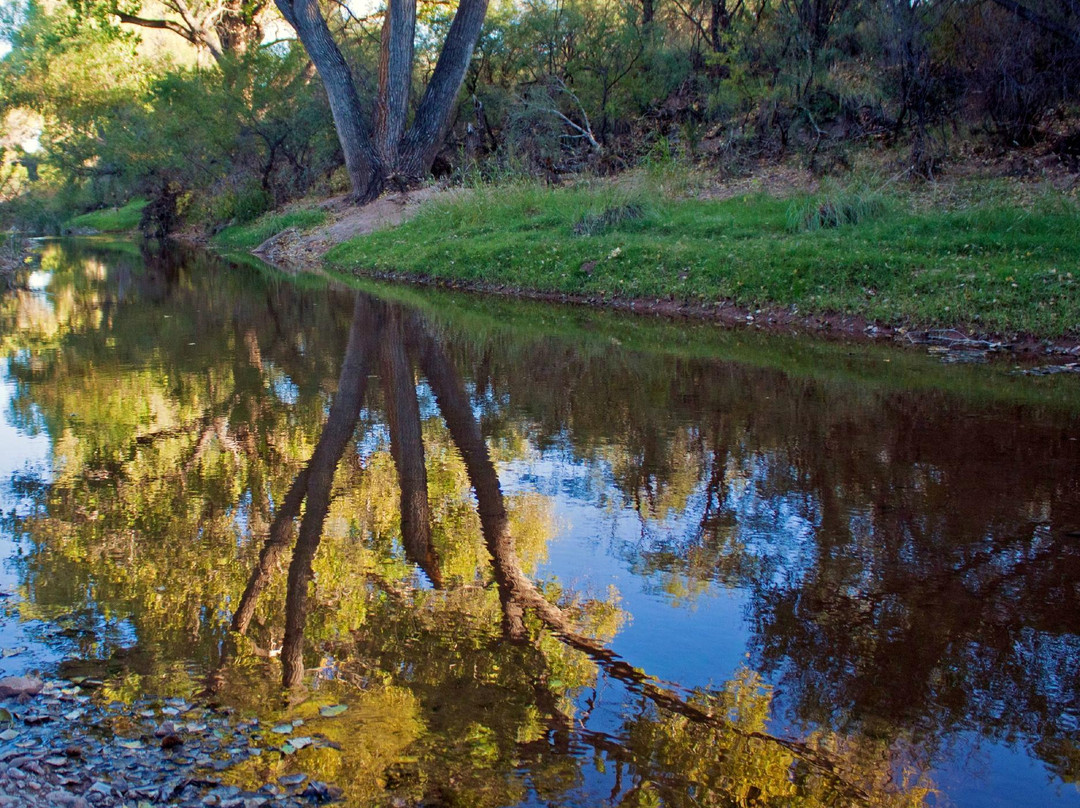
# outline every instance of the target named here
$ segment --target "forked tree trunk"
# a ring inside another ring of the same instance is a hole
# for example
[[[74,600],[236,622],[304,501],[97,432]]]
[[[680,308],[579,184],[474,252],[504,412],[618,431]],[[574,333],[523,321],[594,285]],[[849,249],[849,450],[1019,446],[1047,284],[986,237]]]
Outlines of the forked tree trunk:
[[[323,81],[350,178],[353,200],[362,204],[378,197],[391,175],[401,184],[413,184],[427,175],[450,126],[454,106],[486,14],[488,0],[461,0],[434,70],[416,112],[412,126],[405,133],[412,68],[416,13],[415,0],[391,0],[383,30],[379,90],[375,113],[369,118],[357,91],[351,72],[327,25],[316,0],[274,0],[286,21],[294,28]]]

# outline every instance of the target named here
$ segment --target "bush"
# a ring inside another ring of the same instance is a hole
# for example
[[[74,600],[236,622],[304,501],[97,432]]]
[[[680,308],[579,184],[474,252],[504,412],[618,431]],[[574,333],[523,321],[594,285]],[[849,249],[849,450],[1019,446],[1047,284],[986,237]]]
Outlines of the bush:
[[[214,197],[210,204],[210,215],[214,221],[233,224],[246,224],[255,220],[273,207],[274,201],[270,194],[257,184],[247,183],[235,188],[230,188]]]

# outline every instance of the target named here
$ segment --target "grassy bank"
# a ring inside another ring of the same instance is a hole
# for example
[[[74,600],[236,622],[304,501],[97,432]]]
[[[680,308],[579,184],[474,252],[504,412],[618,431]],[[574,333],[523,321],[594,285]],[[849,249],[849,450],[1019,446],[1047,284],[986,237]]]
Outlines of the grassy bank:
[[[724,200],[671,199],[646,183],[634,189],[593,183],[562,189],[527,186],[489,188],[429,203],[405,225],[340,244],[326,256],[331,269],[361,274],[372,270],[576,295],[706,302],[728,300],[743,306],[796,306],[801,313],[833,312],[857,314],[882,322],[930,327],[961,325],[992,333],[1024,332],[1043,337],[1076,336],[1080,328],[1080,205],[1054,192],[1019,195],[1005,185],[989,184],[943,202],[896,191],[886,196],[854,191],[787,199],[755,194]]]
[[[252,250],[273,236],[289,228],[304,230],[319,226],[327,220],[326,211],[315,209],[300,209],[292,211],[266,214],[253,222],[227,227],[214,236],[213,242],[216,247],[227,251],[234,250]]]
[[[95,231],[105,233],[115,233],[133,231],[139,226],[143,208],[147,205],[147,199],[136,199],[119,208],[110,208],[93,211],[72,218],[65,222],[63,227],[65,231]]]

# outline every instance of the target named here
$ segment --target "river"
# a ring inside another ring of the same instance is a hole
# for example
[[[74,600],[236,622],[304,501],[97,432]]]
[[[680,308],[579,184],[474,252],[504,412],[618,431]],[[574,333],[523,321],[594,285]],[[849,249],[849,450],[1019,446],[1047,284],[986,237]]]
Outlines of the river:
[[[329,743],[268,748],[226,774],[243,787],[294,771],[337,784],[352,805],[569,806],[1065,806],[1080,802],[1080,389],[1075,378],[1019,376],[1010,365],[950,366],[920,352],[900,350],[386,286],[351,288],[179,249],[152,255],[129,243],[45,241],[27,287],[0,302],[0,672],[100,678],[96,699],[178,698],[226,705],[265,724],[299,721]]]

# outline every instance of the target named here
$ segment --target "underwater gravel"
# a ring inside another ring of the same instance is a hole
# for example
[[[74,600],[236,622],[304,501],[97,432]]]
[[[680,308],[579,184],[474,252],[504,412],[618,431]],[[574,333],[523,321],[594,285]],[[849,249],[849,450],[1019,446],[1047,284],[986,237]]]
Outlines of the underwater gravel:
[[[229,709],[197,704],[181,699],[143,699],[133,703],[105,702],[92,694],[102,683],[94,679],[43,680],[32,677],[11,677],[0,680],[0,808],[40,808],[56,806],[75,808],[141,807],[158,805],[215,806],[222,808],[257,808],[261,806],[311,806],[339,801],[342,792],[332,785],[311,780],[303,773],[289,774],[249,792],[225,783],[221,773],[244,761],[263,754],[280,754],[280,728],[263,727],[257,719],[239,719]],[[306,745],[333,745],[318,735],[302,739]]]

